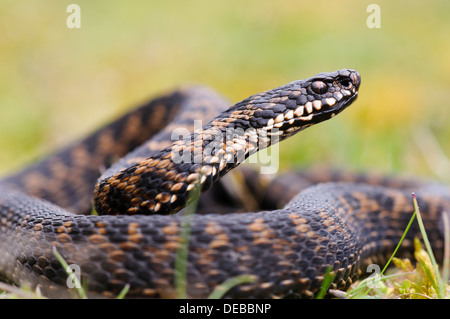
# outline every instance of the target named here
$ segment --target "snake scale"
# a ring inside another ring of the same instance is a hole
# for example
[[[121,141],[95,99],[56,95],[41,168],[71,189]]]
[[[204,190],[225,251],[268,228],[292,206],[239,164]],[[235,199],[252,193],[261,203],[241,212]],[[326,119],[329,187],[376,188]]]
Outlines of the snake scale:
[[[55,248],[68,263],[80,266],[82,280],[87,283],[89,297],[114,297],[128,284],[130,288],[126,297],[175,298],[174,277],[174,260],[181,241],[180,233],[183,216],[175,213],[193,201],[195,190],[206,191],[224,175],[253,153],[315,124],[332,118],[351,104],[357,97],[360,84],[359,72],[347,69],[322,74],[254,95],[228,108],[228,102],[210,89],[198,86],[184,87],[161,96],[115,121],[86,138],[0,181],[0,277],[10,283],[40,288],[45,296],[60,297],[70,295],[65,270],[54,255]],[[364,271],[363,266],[381,259],[392,251],[401,236],[412,214],[411,189],[416,191],[432,244],[439,252],[442,248],[441,212],[450,208],[449,192],[444,186],[394,179],[353,178],[346,182],[339,181],[324,183],[328,178],[318,174],[318,185],[301,190],[299,180],[309,174],[289,173],[273,181],[267,188],[262,201],[268,202],[266,211],[222,214],[214,207],[206,205],[210,213],[194,215],[189,240],[187,266],[187,297],[204,298],[228,278],[244,274],[252,276],[253,282],[234,286],[225,296],[230,298],[313,297],[320,288],[326,271],[330,267],[336,276],[331,287],[345,289]],[[409,251],[418,232],[413,226],[404,242],[404,250]],[[173,133],[181,128],[190,129],[189,134],[174,140]],[[210,121],[193,131],[192,122],[201,118]],[[93,204],[98,214],[90,214]],[[311,182],[316,174],[309,172]],[[218,190],[214,187],[204,195]]]

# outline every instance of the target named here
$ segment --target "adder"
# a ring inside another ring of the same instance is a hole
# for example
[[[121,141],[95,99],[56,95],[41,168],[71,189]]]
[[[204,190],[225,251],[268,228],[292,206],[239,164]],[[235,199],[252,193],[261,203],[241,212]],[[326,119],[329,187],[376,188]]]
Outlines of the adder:
[[[44,295],[51,297],[68,296],[67,273],[55,255],[55,249],[70,264],[79,267],[82,281],[87,283],[88,295],[94,297],[114,297],[128,284],[127,297],[176,298],[174,279],[176,254],[183,241],[181,236],[183,213],[174,214],[194,201],[198,192],[205,192],[224,175],[252,154],[308,127],[336,116],[357,99],[361,77],[355,70],[345,69],[339,71],[321,74],[254,95],[230,107],[227,101],[210,89],[198,86],[184,87],[156,98],[82,140],[0,181],[0,277],[7,282],[39,288]],[[221,214],[220,210],[200,200],[200,205],[210,213],[194,215],[188,243],[186,286],[188,297],[205,298],[228,278],[244,274],[252,276],[252,282],[235,286],[225,294],[228,298],[312,297],[320,290],[326,270],[331,269],[335,276],[331,287],[345,289],[364,271],[364,265],[381,259],[392,251],[404,230],[413,210],[410,198],[411,188],[417,193],[431,241],[438,252],[443,247],[440,214],[450,207],[449,191],[443,186],[410,180],[355,178],[350,182],[327,183],[323,176],[308,172],[284,175],[267,186],[262,201],[267,208],[262,211]],[[413,226],[404,242],[404,251],[409,250],[418,231]],[[194,119],[208,121],[202,127],[192,131]],[[322,182],[304,189],[305,180]],[[220,188],[214,187],[204,195],[221,193]],[[91,214],[93,205],[97,214]]]

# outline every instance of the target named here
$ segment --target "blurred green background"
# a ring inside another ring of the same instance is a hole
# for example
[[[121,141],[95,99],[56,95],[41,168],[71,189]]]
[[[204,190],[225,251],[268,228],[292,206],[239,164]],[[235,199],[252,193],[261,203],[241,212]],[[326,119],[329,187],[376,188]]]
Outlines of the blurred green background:
[[[81,29],[69,29],[66,25],[68,1],[1,0],[0,5],[0,175],[13,171],[87,134],[134,106],[153,96],[186,82],[207,84],[236,102],[252,94],[321,72],[349,68],[357,69],[363,78],[358,101],[335,119],[309,129],[280,145],[282,167],[306,166],[320,163],[333,166],[387,172],[403,172],[450,180],[450,110],[450,4],[449,0],[433,1],[376,1],[381,9],[381,29],[367,28],[367,6],[374,1],[268,1],[264,0],[236,1],[143,1],[79,0],[75,2],[81,7]]]

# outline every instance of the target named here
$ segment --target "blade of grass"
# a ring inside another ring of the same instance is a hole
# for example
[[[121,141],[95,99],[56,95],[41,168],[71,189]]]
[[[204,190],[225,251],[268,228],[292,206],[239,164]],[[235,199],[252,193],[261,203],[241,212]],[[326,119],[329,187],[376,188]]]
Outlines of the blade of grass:
[[[438,291],[438,283],[436,283],[435,276],[434,272],[432,271],[424,261],[420,260],[418,261],[420,264],[420,265],[425,272],[427,277],[430,282],[432,287],[437,291]]]
[[[53,247],[53,253],[63,267],[69,277],[74,281],[75,281],[75,287],[77,291],[80,298],[83,299],[87,299],[87,296],[85,291],[82,287],[81,283],[77,277],[78,276],[75,276],[67,263],[57,250],[56,247]]]
[[[408,224],[403,233],[401,238],[394,251],[387,262],[384,267],[380,273],[380,275],[384,274],[384,273],[390,264],[392,260],[395,256],[403,241],[406,236],[406,235],[416,216],[416,212],[415,210]]]
[[[189,196],[195,199],[185,208],[181,222],[180,229],[180,241],[179,246],[177,250],[175,258],[174,281],[175,289],[177,298],[182,299],[187,299],[186,287],[187,289],[187,282],[186,278],[187,274],[187,263],[189,246],[189,242],[192,225],[198,202],[198,198],[200,194],[201,187],[199,183],[194,188],[192,192]]]
[[[336,274],[332,272],[332,267],[330,266],[329,265],[325,274],[324,279],[322,283],[321,288],[317,295],[316,294],[316,299],[323,299],[327,290],[328,290],[332,283],[334,279]]]
[[[443,266],[442,279],[445,284],[447,284],[449,279],[450,267],[450,213],[446,211],[444,211],[442,215],[443,220],[444,232],[444,255]]]
[[[250,275],[240,275],[228,279],[224,282],[215,288],[212,293],[208,296],[208,299],[219,299],[223,297],[225,293],[235,286],[246,283],[251,283],[255,281],[254,277]]]
[[[175,258],[175,264],[174,277],[176,296],[180,299],[187,299],[187,282],[186,278],[187,270],[187,265],[190,235],[201,189],[201,185],[199,184],[193,190],[191,195],[194,199],[191,204],[186,207],[183,216],[180,227],[180,238],[181,240]],[[228,279],[223,283],[215,288],[208,297],[210,299],[215,299],[222,298],[225,293],[233,287],[241,284],[254,282],[255,278],[250,275],[239,275]]]
[[[116,298],[117,299],[124,299],[130,288],[130,285],[128,284],[127,283]]]
[[[397,299],[401,299],[401,297],[408,296],[419,296],[425,299],[433,299],[433,298],[425,294],[421,293],[418,293],[410,292],[408,293],[404,293],[397,296]]]
[[[32,291],[25,286],[26,287],[18,287],[14,286],[1,282],[0,283],[0,299],[6,299],[4,298],[13,299],[19,298],[28,299],[45,299],[45,297],[41,295],[39,290]]]
[[[412,193],[413,202],[414,206],[415,212],[424,243],[431,261],[437,281],[437,285],[438,299],[442,299],[444,295],[444,287],[441,276],[440,276],[438,267],[427,235],[425,229],[421,216],[420,211],[415,193]],[[433,283],[435,281],[430,277]]]

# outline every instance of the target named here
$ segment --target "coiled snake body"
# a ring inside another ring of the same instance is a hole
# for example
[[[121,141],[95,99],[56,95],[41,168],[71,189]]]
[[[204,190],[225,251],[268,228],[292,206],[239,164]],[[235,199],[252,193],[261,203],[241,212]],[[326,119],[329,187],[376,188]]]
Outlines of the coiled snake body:
[[[37,286],[48,296],[65,296],[67,274],[54,254],[54,247],[68,263],[80,266],[82,279],[87,281],[90,296],[114,297],[127,285],[131,285],[127,297],[174,297],[174,261],[180,242],[181,214],[174,214],[192,201],[195,190],[206,191],[226,173],[252,154],[307,127],[335,116],[356,99],[361,79],[356,71],[346,69],[336,72],[319,74],[309,79],[296,81],[275,89],[255,95],[227,109],[223,99],[208,89],[199,87],[184,88],[163,96],[128,114],[85,139],[0,182],[0,277],[15,284]],[[398,188],[415,186],[433,245],[438,249],[442,248],[442,237],[439,229],[440,213],[450,207],[449,192],[444,188],[407,181],[399,181],[396,188],[352,183],[327,183],[308,188],[291,198],[297,190],[296,174],[289,174],[269,185],[265,199],[276,197],[276,206],[286,205],[282,208],[251,213],[220,214],[212,208],[210,214],[195,215],[192,224],[187,262],[187,296],[192,297],[206,297],[216,287],[227,279],[242,274],[252,275],[254,281],[234,287],[225,296],[232,297],[313,296],[321,286],[325,272],[330,267],[336,275],[332,287],[345,289],[360,274],[362,265],[377,260],[395,247],[413,211],[409,191]],[[213,119],[183,139],[170,141],[174,129],[182,127],[192,129],[192,121],[209,117]],[[405,242],[405,249],[411,248],[411,240],[418,230],[411,230]],[[92,194],[97,215],[90,215]],[[221,109],[222,113],[213,118],[213,107]],[[278,194],[283,183],[290,185]],[[395,179],[384,183],[393,186]]]

